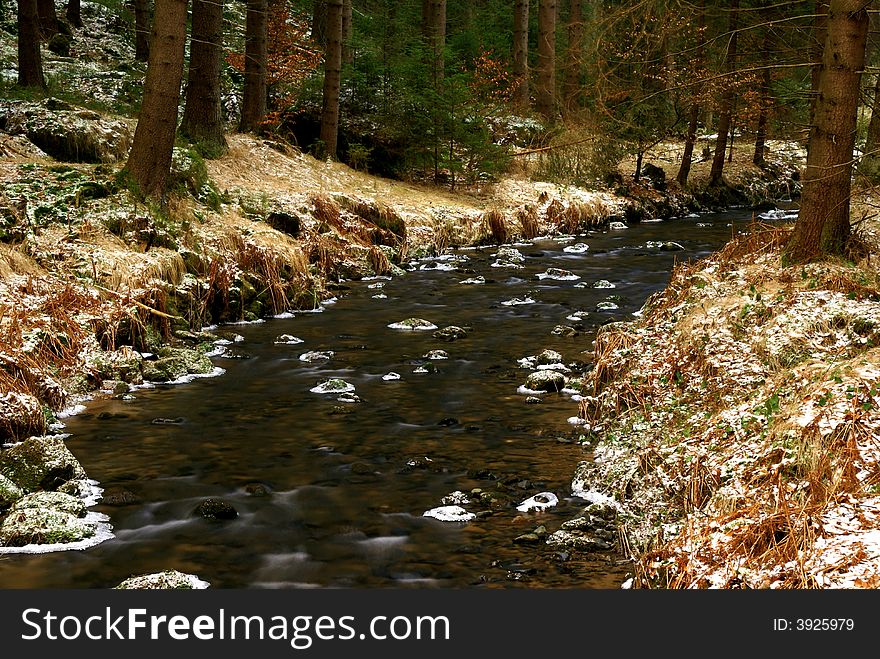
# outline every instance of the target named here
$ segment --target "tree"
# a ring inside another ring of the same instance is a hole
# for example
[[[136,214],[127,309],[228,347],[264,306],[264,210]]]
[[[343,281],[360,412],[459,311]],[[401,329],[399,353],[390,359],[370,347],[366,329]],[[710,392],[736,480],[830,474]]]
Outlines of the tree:
[[[688,125],[683,153],[679,169],[676,178],[677,182],[683,187],[687,184],[692,162],[700,111],[699,89],[693,90],[688,116]],[[705,0],[701,0],[699,8],[696,40],[697,44],[694,58],[695,66],[699,71],[703,66],[703,62],[705,50]]]
[[[151,48],[144,88],[144,95],[131,150],[125,169],[143,196],[164,199],[171,166],[183,69],[186,34],[187,0],[155,0],[155,15],[151,36]]]
[[[565,78],[564,82],[566,111],[572,111],[578,103],[578,97],[581,93],[580,72],[583,48],[584,30],[584,24],[582,0],[569,0],[569,12],[567,24],[567,36],[568,40],[566,52]]]
[[[555,80],[556,58],[555,59],[557,5],[556,0],[539,0],[538,29],[538,54],[536,96],[536,109],[549,121],[554,121],[556,113],[556,85]]]
[[[43,74],[40,46],[38,13],[36,0],[18,0],[17,4],[18,16],[17,28],[18,38],[18,84],[25,87],[45,88],[46,84]]]
[[[206,153],[218,157],[226,148],[221,108],[220,77],[220,66],[223,38],[222,26],[223,0],[193,0],[190,57],[184,110],[180,131],[191,140],[202,144]]]
[[[710,175],[710,185],[716,185],[722,182],[723,168],[726,155],[728,137],[732,122],[735,91],[733,80],[729,78],[726,82],[721,100],[716,142],[713,160]],[[739,12],[739,0],[732,0],[729,9],[728,45],[724,61],[724,73],[732,75],[736,67]]]
[[[147,62],[149,57],[150,17],[150,0],[133,0],[135,21],[135,57],[137,61]]]
[[[342,31],[342,40],[343,46],[342,60],[344,64],[351,64],[353,61],[353,51],[351,43],[353,32],[353,11],[352,0],[343,0]]]
[[[327,7],[325,33],[326,40],[322,114],[321,119],[320,137],[325,155],[330,158],[336,158],[339,120],[339,98],[342,56],[342,42],[343,0],[327,0]]]
[[[516,0],[514,8],[513,57],[514,92],[512,102],[520,108],[527,108],[530,102],[529,81],[528,47],[529,39],[529,0]]]
[[[245,68],[241,120],[239,128],[240,132],[256,132],[267,115],[267,62],[268,58],[267,27],[268,0],[247,0],[245,47]]]
[[[65,13],[65,17],[72,27],[83,28],[81,16],[81,0],[68,0]]]
[[[446,14],[446,0],[422,0],[422,24],[423,34],[431,60],[431,67],[432,79],[435,90],[444,76],[445,62]]]
[[[861,75],[864,65],[869,20],[865,0],[830,0],[827,18],[827,30],[818,78],[814,117],[814,123],[811,127],[808,155],[803,181],[801,208],[790,240],[786,248],[786,256],[791,263],[804,262],[826,254],[843,255],[850,235],[850,191]]]
[[[42,38],[46,39],[59,32],[59,25],[54,0],[37,0],[37,6],[38,10],[40,31]]]

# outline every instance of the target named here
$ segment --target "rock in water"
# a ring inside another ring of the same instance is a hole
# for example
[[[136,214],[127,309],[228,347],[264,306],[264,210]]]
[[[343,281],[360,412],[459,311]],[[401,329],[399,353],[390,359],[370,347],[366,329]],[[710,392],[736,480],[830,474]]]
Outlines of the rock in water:
[[[460,327],[451,325],[433,332],[433,336],[447,342],[451,342],[461,338],[465,338],[467,335],[467,331]]]
[[[476,515],[467,511],[459,505],[449,505],[434,508],[423,513],[423,517],[430,517],[441,521],[450,522],[466,522],[474,519]]]
[[[64,544],[82,541],[93,536],[96,531],[96,525],[67,512],[44,508],[24,508],[7,514],[0,526],[0,546],[19,547],[34,544]]]
[[[387,325],[390,328],[417,331],[428,331],[435,330],[439,327],[429,321],[417,318],[408,318],[401,321]]]
[[[339,378],[334,378],[322,382],[309,390],[313,393],[326,394],[339,394],[353,392],[355,391],[355,386]]]
[[[186,589],[207,589],[210,584],[195,575],[169,570],[164,572],[131,577],[118,585],[115,589],[165,589],[169,590]]]
[[[210,520],[230,520],[238,517],[238,512],[232,505],[222,499],[212,498],[208,498],[201,502],[194,510],[194,514]]]
[[[564,388],[566,381],[565,375],[557,371],[551,370],[542,370],[531,373],[528,377],[524,386],[528,389],[532,391],[559,392]]]
[[[86,477],[84,470],[59,436],[42,436],[30,438],[6,450],[0,451],[0,473],[6,477],[19,487],[27,491],[42,489],[49,490],[56,490],[67,481]]]
[[[553,493],[549,492],[542,492],[523,501],[517,506],[517,510],[521,512],[542,511],[557,505],[559,501],[557,496]]]

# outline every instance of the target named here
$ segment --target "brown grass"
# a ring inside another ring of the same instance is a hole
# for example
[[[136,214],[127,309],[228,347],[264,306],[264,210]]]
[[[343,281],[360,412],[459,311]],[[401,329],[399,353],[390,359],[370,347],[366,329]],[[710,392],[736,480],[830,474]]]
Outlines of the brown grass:
[[[500,245],[508,242],[509,234],[504,214],[498,208],[491,208],[481,215],[480,221],[484,228],[488,230],[496,244]]]
[[[520,207],[516,210],[516,217],[520,225],[521,232],[524,239],[530,240],[540,235],[537,209],[534,204],[527,204]]]

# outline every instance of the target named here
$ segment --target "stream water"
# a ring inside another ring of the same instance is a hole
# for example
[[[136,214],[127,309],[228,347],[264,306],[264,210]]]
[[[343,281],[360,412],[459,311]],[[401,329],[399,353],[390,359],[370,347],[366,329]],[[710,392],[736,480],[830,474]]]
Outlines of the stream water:
[[[66,420],[69,446],[86,470],[117,501],[94,508],[109,515],[116,537],[85,551],[0,556],[0,586],[8,588],[110,588],[132,575],[172,569],[195,574],[219,588],[339,586],[362,587],[618,587],[629,567],[614,554],[581,559],[547,547],[516,544],[513,539],[542,524],[551,533],[585,505],[569,491],[575,465],[590,455],[578,441],[579,429],[566,420],[578,411],[569,393],[547,393],[537,405],[518,390],[530,372],[516,361],[549,348],[561,353],[566,363],[583,361],[597,327],[613,319],[630,319],[648,296],[665,285],[675,259],[699,257],[719,247],[752,213],[741,211],[646,224],[563,240],[539,239],[517,248],[525,258],[521,268],[494,267],[496,247],[456,252],[456,260],[423,260],[404,278],[347,283],[349,290],[322,311],[254,324],[221,327],[217,332],[236,339],[214,363],[226,370],[223,376],[133,391],[134,400],[93,400],[85,412]],[[477,488],[499,494],[493,513],[467,523],[449,523],[422,516],[450,493]],[[410,316],[468,328],[468,336],[447,344],[428,331],[394,330],[387,326]],[[238,518],[211,522],[192,513],[206,497],[218,497],[236,507]],[[517,503],[544,490],[557,494],[560,505],[541,513],[516,511]],[[310,390],[329,377],[352,383],[359,403]],[[577,274],[578,280],[535,279],[552,267]],[[308,351],[334,351],[332,358],[309,362],[299,358]],[[552,334],[557,325],[580,326],[578,337]],[[651,241],[679,242],[684,251],[663,251]],[[422,356],[435,349],[447,350],[448,360],[429,360]],[[302,343],[275,343],[284,334],[296,336]],[[598,280],[608,280],[615,288],[592,288]],[[485,284],[459,283],[480,276]],[[596,310],[605,301],[619,308]],[[393,371],[400,379],[382,379]]]

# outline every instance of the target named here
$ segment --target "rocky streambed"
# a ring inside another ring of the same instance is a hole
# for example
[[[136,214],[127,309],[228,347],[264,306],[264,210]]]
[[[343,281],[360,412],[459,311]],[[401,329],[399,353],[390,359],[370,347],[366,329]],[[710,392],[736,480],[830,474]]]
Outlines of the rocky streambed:
[[[664,287],[675,259],[705,255],[729,238],[732,224],[746,222],[750,212],[702,216],[506,246],[464,250],[408,262],[406,276],[341,283],[338,297],[310,313],[295,313],[262,322],[221,327],[198,337],[209,350],[146,355],[124,350],[105,365],[112,387],[64,422],[68,438],[34,438],[5,450],[0,468],[4,513],[0,533],[7,550],[18,548],[0,564],[0,584],[9,587],[111,587],[136,574],[174,569],[196,574],[216,587],[429,585],[434,586],[618,587],[629,567],[617,551],[614,502],[571,486],[576,465],[590,455],[589,435],[577,416],[581,379],[591,369],[591,339],[602,324],[632,318],[648,296]],[[49,465],[28,480],[7,466],[17,455],[43,445],[63,450],[63,458],[34,459],[33,463]],[[20,522],[60,521],[64,533],[15,530]],[[81,552],[47,552],[58,540],[72,548],[91,539],[105,540]],[[65,467],[61,476],[51,470],[58,459]]]

